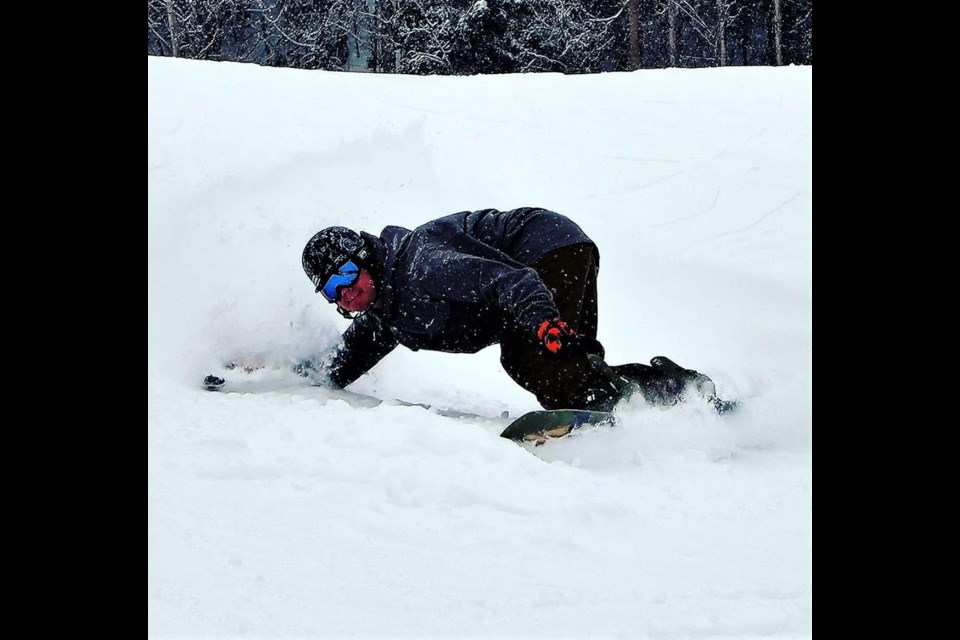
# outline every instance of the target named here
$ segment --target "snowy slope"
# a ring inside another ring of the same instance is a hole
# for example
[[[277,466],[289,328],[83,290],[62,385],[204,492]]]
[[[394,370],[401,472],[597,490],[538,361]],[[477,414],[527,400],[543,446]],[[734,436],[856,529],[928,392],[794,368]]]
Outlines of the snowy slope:
[[[672,70],[586,76],[405,77],[330,73],[150,57],[149,61],[148,615],[150,637],[454,637],[805,638],[812,634],[812,370],[811,67]],[[300,267],[302,245],[316,230],[336,223],[376,233],[390,223],[410,227],[457,210],[533,206],[552,208],[575,219],[600,245],[600,336],[611,363],[646,361],[660,353],[711,375],[724,396],[745,399],[742,413],[718,418],[696,405],[663,412],[635,403],[622,409],[622,426],[528,449],[498,438],[501,411],[517,416],[538,405],[501,370],[496,347],[471,356],[396,350],[351,390],[472,411],[492,419],[458,421],[412,407],[353,408],[272,369],[248,376],[265,384],[258,394],[217,394],[200,389],[202,375],[232,357],[276,366],[330,346],[347,324],[316,294]]]

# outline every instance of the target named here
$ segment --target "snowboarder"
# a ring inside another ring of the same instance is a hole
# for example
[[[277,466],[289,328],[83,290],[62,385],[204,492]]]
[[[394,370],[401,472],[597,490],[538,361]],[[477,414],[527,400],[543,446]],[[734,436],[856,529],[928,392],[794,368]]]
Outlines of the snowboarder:
[[[459,212],[426,223],[413,230],[389,225],[378,236],[338,226],[325,228],[309,239],[302,253],[302,266],[315,288],[343,316],[352,320],[339,345],[318,363],[304,362],[299,371],[319,384],[342,388],[351,384],[400,344],[414,351],[421,349],[470,354],[499,342],[503,368],[513,380],[533,394],[545,409],[569,408],[608,411],[623,397],[623,387],[590,363],[589,353],[604,358],[605,349],[597,339],[598,317],[597,283],[599,249],[577,224],[563,215],[541,208],[532,207],[503,211],[492,209]],[[710,378],[658,356],[649,366],[635,363],[611,367],[620,377],[637,384],[650,404],[675,404],[692,392],[714,402],[715,390]]]

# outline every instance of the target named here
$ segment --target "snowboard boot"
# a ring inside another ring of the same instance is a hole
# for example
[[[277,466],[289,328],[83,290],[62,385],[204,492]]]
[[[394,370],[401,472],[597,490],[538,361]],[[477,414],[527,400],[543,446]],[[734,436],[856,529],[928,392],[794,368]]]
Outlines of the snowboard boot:
[[[608,384],[606,389],[600,390],[590,390],[590,393],[597,393],[597,399],[584,405],[590,410],[603,411],[612,411],[614,407],[622,401],[628,400],[633,394],[641,391],[640,385],[633,381],[619,374],[598,355],[590,354],[588,358],[592,367],[604,377]]]
[[[658,356],[651,359],[651,366],[669,375],[676,377],[682,384],[680,400],[684,399],[691,390],[700,398],[711,404],[716,412],[721,415],[737,408],[737,402],[723,400],[717,396],[715,383],[707,376],[699,372],[681,367],[671,360],[663,356]]]
[[[680,383],[680,400],[691,389],[704,399],[716,396],[715,383],[707,376],[694,370],[683,368],[665,356],[656,356],[650,361],[653,368],[663,372],[666,376],[671,377]]]
[[[638,384],[641,392],[648,403],[655,406],[673,406],[692,396],[701,398],[711,404],[718,415],[736,409],[737,403],[720,399],[716,394],[716,384],[707,376],[697,371],[684,368],[664,356],[658,356],[651,359],[651,366],[635,363],[613,366],[612,368],[617,374]]]
[[[572,398],[569,404],[573,407],[581,408],[588,411],[597,411],[610,412],[625,397],[612,387],[589,388],[577,397]]]

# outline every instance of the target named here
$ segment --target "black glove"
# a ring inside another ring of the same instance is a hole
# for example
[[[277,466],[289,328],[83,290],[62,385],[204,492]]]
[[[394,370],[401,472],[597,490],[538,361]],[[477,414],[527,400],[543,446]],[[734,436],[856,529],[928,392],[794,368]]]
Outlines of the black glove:
[[[332,381],[326,366],[323,362],[304,359],[291,363],[290,367],[293,372],[309,380],[312,386],[316,386],[333,389],[338,388]]]
[[[536,333],[537,341],[541,343],[548,353],[555,355],[574,356],[585,356],[589,354],[595,354],[603,358],[604,350],[601,344],[596,339],[584,334],[578,334],[559,318],[555,318],[551,320],[545,320],[538,328]]]

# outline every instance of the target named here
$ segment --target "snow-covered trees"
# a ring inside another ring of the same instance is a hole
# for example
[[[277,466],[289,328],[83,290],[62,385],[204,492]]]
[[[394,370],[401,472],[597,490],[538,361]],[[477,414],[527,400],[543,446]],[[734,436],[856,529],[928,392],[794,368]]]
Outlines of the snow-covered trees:
[[[148,0],[148,54],[215,60],[242,61],[274,66],[420,74],[456,74],[542,72],[584,73],[654,67],[812,63],[812,0]]]

